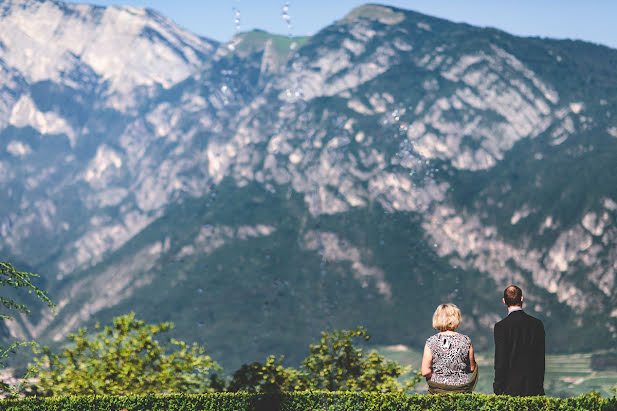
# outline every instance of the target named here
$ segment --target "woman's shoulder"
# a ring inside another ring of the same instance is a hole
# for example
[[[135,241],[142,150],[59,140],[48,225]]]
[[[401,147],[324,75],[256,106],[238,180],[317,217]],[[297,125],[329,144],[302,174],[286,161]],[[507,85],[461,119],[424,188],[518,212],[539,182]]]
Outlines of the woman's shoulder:
[[[457,334],[460,336],[459,338],[468,343],[471,344],[471,339],[468,335],[460,333]]]
[[[433,341],[437,341],[442,337],[449,337],[459,339],[471,343],[471,339],[468,335],[457,332],[445,333],[439,332],[435,334],[434,334],[427,338],[426,342],[428,343]]]
[[[427,344],[429,344],[437,340],[438,340],[439,334],[440,333],[436,333],[427,338],[426,343]]]

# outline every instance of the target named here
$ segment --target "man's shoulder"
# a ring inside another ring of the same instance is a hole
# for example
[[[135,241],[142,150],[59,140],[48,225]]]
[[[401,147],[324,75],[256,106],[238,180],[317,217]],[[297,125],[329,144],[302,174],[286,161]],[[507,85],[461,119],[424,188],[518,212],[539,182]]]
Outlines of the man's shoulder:
[[[494,328],[495,329],[497,329],[502,327],[506,325],[508,321],[508,317],[506,317],[495,323]]]
[[[528,321],[535,323],[538,325],[543,325],[543,322],[539,319],[523,311],[524,316],[527,320]]]
[[[528,315],[522,310],[517,310],[510,313],[505,317],[501,320],[495,324],[495,328],[506,327],[511,327],[526,321],[540,321],[535,318]]]

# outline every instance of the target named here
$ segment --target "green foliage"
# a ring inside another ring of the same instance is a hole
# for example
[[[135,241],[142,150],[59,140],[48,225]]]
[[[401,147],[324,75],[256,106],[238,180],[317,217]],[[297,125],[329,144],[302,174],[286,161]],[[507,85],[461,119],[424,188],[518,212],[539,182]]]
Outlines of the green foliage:
[[[355,337],[369,340],[370,336],[364,328],[357,328],[353,330],[337,330],[330,332],[323,332],[320,341],[316,344],[310,344],[309,355],[301,364],[306,373],[306,380],[310,389],[333,391],[377,391],[381,392],[400,391],[402,388],[395,379],[407,371],[395,362],[386,360],[374,350],[366,354],[361,348],[356,348],[351,339]]]
[[[32,280],[39,275],[28,272],[17,271],[12,264],[5,262],[0,262],[0,286],[9,287],[16,289],[25,289],[29,294],[33,294],[40,300],[50,307],[54,306],[47,294],[47,292],[37,287]],[[3,312],[0,312],[0,320],[6,320],[14,317],[10,313],[16,311],[23,314],[29,314],[30,310],[26,304],[19,303],[12,298],[8,298],[4,296],[0,296],[0,304],[4,307]],[[14,341],[5,346],[0,344],[0,366],[4,365],[2,360],[7,358],[10,353],[14,353],[16,348],[20,346],[29,345],[35,346],[34,341]],[[0,382],[0,390],[6,393],[12,390],[5,382]]]
[[[0,286],[6,286],[18,289],[22,288],[27,290],[29,294],[35,293],[36,297],[52,308],[53,304],[45,291],[37,287],[32,281],[33,278],[40,277],[36,274],[17,271],[10,263],[0,262]],[[13,299],[0,296],[0,302],[5,309],[10,310],[16,310],[21,313],[28,314],[30,313],[30,309],[24,304],[18,303]],[[8,319],[12,318],[11,314],[0,313],[0,319]]]
[[[242,365],[234,374],[228,385],[216,374],[209,374],[210,370],[220,371],[218,364],[205,355],[203,347],[195,344],[191,347],[183,342],[171,339],[170,343],[175,346],[175,351],[167,355],[166,348],[154,338],[157,334],[167,331],[174,326],[170,323],[151,325],[135,319],[134,313],[114,318],[112,326],[108,326],[94,336],[89,336],[85,328],[68,337],[72,344],[60,354],[52,353],[48,347],[43,348],[43,357],[36,359],[36,366],[31,368],[38,373],[39,382],[34,392],[49,395],[67,395],[102,394],[119,395],[155,393],[198,393],[228,390],[233,392],[242,391],[252,393],[278,393],[303,390],[403,392],[419,381],[417,377],[403,385],[396,380],[408,370],[393,361],[389,361],[374,351],[366,353],[353,345],[353,337],[369,340],[370,336],[364,328],[323,332],[319,343],[310,345],[309,354],[299,369],[283,367],[283,357],[269,356],[264,364],[257,362]]]
[[[72,344],[60,354],[54,354],[45,346],[42,358],[35,359],[38,370],[39,386],[43,393],[56,395],[63,394],[103,394],[120,395],[154,393],[200,393],[213,390],[221,386],[216,374],[209,375],[210,370],[220,370],[219,365],[204,353],[206,349],[196,344],[190,346],[181,341],[170,339],[168,344],[162,344],[154,337],[173,328],[173,323],[162,323],[154,326],[135,319],[133,313],[113,319],[113,326],[106,326],[103,331],[91,337],[86,334],[86,329],[80,329],[78,333],[69,335]]]
[[[254,393],[270,393],[287,392],[302,389],[304,385],[301,372],[293,368],[287,368],[282,365],[283,357],[268,356],[265,364],[254,362],[250,364],[244,364],[235,372],[229,385],[228,390],[233,392],[242,391]]]
[[[273,356],[268,357],[265,364],[256,362],[244,365],[234,373],[232,380],[228,387],[229,391],[262,392],[267,393],[285,392],[301,390],[354,391],[401,392],[412,387],[419,381],[418,373],[404,385],[396,379],[408,371],[395,362],[386,360],[375,351],[366,352],[360,348],[355,347],[352,340],[357,337],[367,340],[371,337],[364,328],[357,328],[353,330],[338,330],[322,333],[320,341],[316,344],[310,344],[309,355],[302,363],[299,369],[282,367],[282,358],[277,359]]]
[[[365,411],[391,411],[400,410],[419,411],[423,410],[448,411],[461,410],[504,411],[527,410],[558,411],[608,411],[617,410],[616,398],[602,399],[597,393],[587,394],[575,398],[561,399],[546,397],[515,397],[478,394],[428,395],[415,395],[409,396],[399,393],[331,392],[300,392],[276,394],[237,393],[214,393],[198,395],[147,395],[118,397],[114,396],[65,396],[48,398],[36,397],[0,401],[0,410],[29,411],[72,410],[76,411],[89,410],[116,411],[124,409],[128,411],[141,410],[191,411],[202,410],[212,411],[243,410],[269,411],[274,410],[286,411],[299,410],[306,411],[319,410],[340,411],[344,410]]]

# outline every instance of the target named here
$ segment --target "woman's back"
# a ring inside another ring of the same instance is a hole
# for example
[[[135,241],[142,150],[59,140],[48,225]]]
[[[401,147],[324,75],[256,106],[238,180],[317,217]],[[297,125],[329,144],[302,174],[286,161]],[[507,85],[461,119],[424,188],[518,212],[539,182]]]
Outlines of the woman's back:
[[[468,383],[469,357],[471,342],[469,337],[463,334],[457,333],[438,333],[428,338],[426,344],[431,351],[432,359],[432,373],[430,380],[437,383],[452,385],[458,385]]]

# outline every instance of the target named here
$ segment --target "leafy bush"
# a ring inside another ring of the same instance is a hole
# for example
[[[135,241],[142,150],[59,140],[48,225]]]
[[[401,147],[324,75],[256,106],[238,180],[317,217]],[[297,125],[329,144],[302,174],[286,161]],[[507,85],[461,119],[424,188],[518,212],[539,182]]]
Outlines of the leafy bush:
[[[606,400],[594,393],[567,399],[561,399],[546,397],[515,397],[478,394],[430,395],[415,395],[409,396],[399,393],[335,392],[296,392],[284,394],[225,393],[215,393],[196,395],[150,395],[118,397],[114,396],[69,396],[45,398],[33,397],[22,399],[11,399],[0,402],[0,410],[25,411],[50,411],[63,410],[72,411],[95,410],[108,411],[159,410],[174,411],[179,410],[188,411],[199,410],[214,411],[241,410],[272,411],[302,410],[355,411],[433,410],[438,411],[471,410],[494,411],[542,410],[577,411],[581,410],[598,411],[608,411],[617,410],[617,402],[614,398]]]
[[[360,327],[353,330],[336,330],[322,333],[318,343],[309,345],[309,354],[298,369],[282,367],[282,358],[277,359],[273,356],[268,357],[265,364],[257,362],[243,365],[234,375],[228,387],[228,391],[239,391],[272,393],[305,390],[348,391],[402,392],[419,382],[419,373],[405,384],[398,383],[397,378],[406,373],[408,369],[401,366],[397,362],[387,360],[375,351],[366,352],[353,344],[354,337],[366,340],[371,338],[366,330]]]
[[[231,381],[227,387],[228,391],[234,392],[241,391],[253,393],[276,393],[292,391],[302,389],[303,383],[301,375],[299,371],[293,368],[287,368],[282,365],[282,357],[277,358],[273,356],[269,356],[264,364],[257,362],[242,365],[234,374]]]
[[[161,344],[154,336],[172,328],[174,324],[166,323],[151,325],[135,319],[133,313],[113,319],[113,326],[108,326],[101,332],[93,336],[87,336],[85,328],[68,337],[72,344],[60,354],[53,353],[45,346],[42,358],[37,358],[35,367],[38,371],[39,387],[45,394],[52,395],[71,394],[75,395],[90,394],[107,394],[118,395],[160,393],[201,393],[219,388],[216,376],[208,374],[212,370],[220,370],[219,365],[204,354],[205,348],[195,344],[190,346],[181,341],[170,339],[168,345]]]
[[[316,344],[311,344],[309,350],[309,356],[301,363],[309,389],[333,391],[372,391],[385,392],[400,391],[402,388],[395,379],[407,371],[396,362],[387,360],[375,351],[367,353],[353,345],[352,338],[356,337],[369,340],[370,336],[364,328],[358,328],[354,330],[337,330],[330,332],[323,332],[320,341]]]

